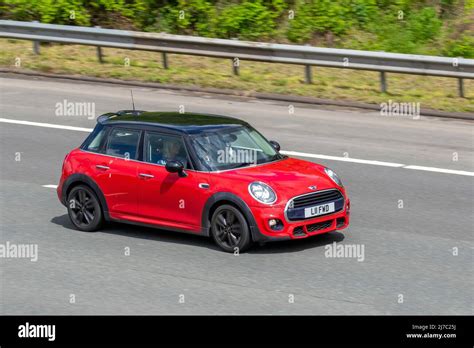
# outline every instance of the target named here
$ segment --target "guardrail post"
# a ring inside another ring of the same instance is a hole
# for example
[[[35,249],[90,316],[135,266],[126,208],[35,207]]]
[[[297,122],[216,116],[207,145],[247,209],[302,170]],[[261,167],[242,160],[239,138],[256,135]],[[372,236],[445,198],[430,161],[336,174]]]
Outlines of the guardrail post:
[[[239,76],[240,74],[239,68],[240,62],[238,57],[232,59],[232,67],[233,75]]]
[[[465,97],[464,92],[464,80],[463,78],[459,78],[458,81],[458,87],[459,97],[463,98]]]
[[[308,84],[312,84],[312,72],[311,65],[305,65],[305,83]]]
[[[97,48],[97,56],[100,63],[104,63],[102,48],[99,45]]]
[[[34,54],[39,55],[40,53],[40,43],[37,41],[33,41],[33,48]]]
[[[233,75],[238,76],[240,75],[239,66],[240,68],[240,61],[238,57],[234,57],[233,59],[232,57],[232,69]],[[240,39],[238,38],[231,38],[232,40],[237,41]]]
[[[305,65],[305,83],[308,84],[312,84],[312,70],[311,65]],[[305,46],[312,46],[309,44],[305,44]]]
[[[99,61],[101,64],[104,63],[102,48],[99,46],[97,46],[97,57]],[[101,26],[94,26],[97,28],[101,28]]]
[[[33,48],[34,54],[39,55],[40,53],[40,42],[35,40],[34,42],[33,40]],[[38,23],[38,21],[33,21],[34,23]]]
[[[386,76],[384,71],[381,71],[380,74],[380,86],[382,94],[387,92],[387,87]]]
[[[167,53],[165,52],[163,52],[161,53],[162,57],[162,61],[163,67],[164,69],[168,69],[169,68],[168,63]]]

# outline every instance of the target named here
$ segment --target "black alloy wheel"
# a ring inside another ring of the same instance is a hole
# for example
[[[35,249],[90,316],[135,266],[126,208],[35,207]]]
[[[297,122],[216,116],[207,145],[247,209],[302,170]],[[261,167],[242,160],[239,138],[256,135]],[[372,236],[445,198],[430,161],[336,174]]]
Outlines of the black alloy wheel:
[[[69,192],[67,201],[68,213],[71,221],[78,230],[90,232],[99,229],[103,222],[103,216],[101,207],[96,195],[90,188],[84,185],[80,185],[75,187]]]
[[[235,207],[228,205],[222,205],[216,209],[212,217],[211,224],[211,233],[217,245],[227,252],[241,252],[247,249],[251,243],[251,238],[248,224],[242,213]]]

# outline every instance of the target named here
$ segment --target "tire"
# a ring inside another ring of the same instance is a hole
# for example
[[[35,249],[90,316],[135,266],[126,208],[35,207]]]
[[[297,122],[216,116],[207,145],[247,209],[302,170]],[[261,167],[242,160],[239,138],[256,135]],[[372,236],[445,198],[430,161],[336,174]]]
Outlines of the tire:
[[[97,231],[103,225],[103,215],[100,203],[96,195],[91,188],[85,185],[79,185],[72,188],[67,197],[67,204],[68,214],[71,221],[78,230],[89,232]]]
[[[233,253],[237,251],[240,253],[248,249],[252,243],[250,231],[248,224],[243,214],[236,208],[230,205],[222,205],[215,210],[211,219],[211,233],[214,240],[217,245],[226,252]]]

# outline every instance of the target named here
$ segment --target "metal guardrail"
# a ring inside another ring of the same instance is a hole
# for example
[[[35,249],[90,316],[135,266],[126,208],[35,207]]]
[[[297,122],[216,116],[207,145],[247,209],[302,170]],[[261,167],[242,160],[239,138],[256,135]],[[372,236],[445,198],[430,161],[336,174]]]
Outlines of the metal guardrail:
[[[30,40],[34,42],[34,52],[40,54],[39,42],[50,42],[96,46],[99,61],[103,63],[103,56],[102,47],[108,47],[161,52],[164,68],[168,68],[168,58],[166,53],[171,53],[214,57],[231,59],[234,74],[239,75],[240,60],[260,61],[274,63],[296,64],[305,66],[305,82],[312,83],[312,77],[311,66],[364,70],[380,72],[381,92],[387,92],[386,73],[397,73],[449,77],[458,79],[459,96],[464,97],[464,88],[463,79],[474,79],[474,59],[454,58],[342,49],[323,48],[307,46],[252,42],[166,34],[162,33],[151,33],[87,27],[69,26],[5,20],[0,20],[0,37]]]

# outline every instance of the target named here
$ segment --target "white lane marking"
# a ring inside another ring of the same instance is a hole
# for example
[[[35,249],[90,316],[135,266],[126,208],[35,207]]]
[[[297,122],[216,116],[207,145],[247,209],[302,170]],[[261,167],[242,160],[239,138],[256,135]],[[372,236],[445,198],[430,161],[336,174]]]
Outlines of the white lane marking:
[[[446,169],[442,168],[428,167],[412,165],[408,165],[397,163],[369,160],[333,156],[318,154],[314,154],[292,151],[279,151],[283,154],[304,157],[330,160],[366,164],[400,168],[441,173],[468,176],[474,176],[474,172]],[[43,127],[79,131],[86,132],[90,132],[94,129],[90,128],[75,127],[55,124],[34,122],[0,118],[0,122],[7,123]]]
[[[312,158],[325,159],[329,160],[349,162],[383,166],[394,167],[400,167],[398,168],[435,172],[449,174],[469,176],[474,176],[474,172],[465,171],[440,168],[433,167],[429,167],[413,165],[408,165],[397,163],[385,162],[359,159],[342,157],[314,154],[291,151],[280,151],[280,153],[288,155],[304,157]]]
[[[42,187],[55,189],[59,186],[57,185],[55,185],[51,184],[49,185],[42,185]]]
[[[92,130],[91,128],[75,127],[55,124],[43,123],[27,121],[15,120],[10,119],[0,118],[0,122],[7,123],[25,125],[41,127],[50,128],[62,129],[69,130],[87,132],[91,132]]]
[[[436,172],[450,174],[463,175],[470,176],[474,176],[474,172],[463,171],[457,170],[445,169],[441,168],[429,167],[420,166],[412,165],[407,165],[402,168],[409,169]]]
[[[280,151],[280,153],[288,155],[299,156],[303,157],[323,159],[339,161],[358,163],[375,165],[393,167],[403,167],[404,164],[397,163],[385,162],[370,160],[357,159],[353,158],[341,157],[316,154],[305,153],[292,151]]]

